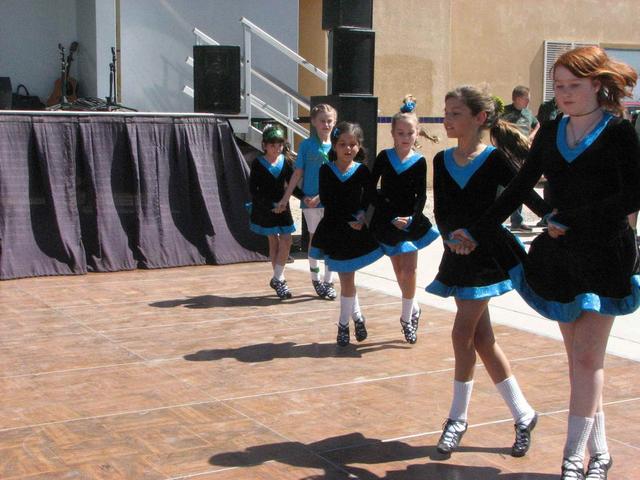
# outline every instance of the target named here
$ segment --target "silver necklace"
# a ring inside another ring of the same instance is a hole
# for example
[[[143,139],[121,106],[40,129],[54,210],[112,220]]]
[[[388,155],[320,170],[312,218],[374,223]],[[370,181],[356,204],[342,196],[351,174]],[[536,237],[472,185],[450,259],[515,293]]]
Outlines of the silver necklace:
[[[578,137],[575,131],[574,123],[572,122],[570,117],[568,124],[570,132],[572,137],[570,145],[573,148],[579,144],[588,133],[590,133],[594,126],[599,122],[603,115],[598,115],[593,121],[589,123],[585,129],[583,129],[581,135]],[[595,112],[597,109],[591,112],[591,113]]]

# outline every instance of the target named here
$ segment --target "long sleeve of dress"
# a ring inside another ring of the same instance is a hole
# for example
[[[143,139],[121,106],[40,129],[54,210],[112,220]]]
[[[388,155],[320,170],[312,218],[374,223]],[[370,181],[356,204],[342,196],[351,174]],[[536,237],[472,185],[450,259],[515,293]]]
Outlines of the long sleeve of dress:
[[[423,212],[427,198],[427,170],[426,161],[423,157],[419,162],[417,167],[417,180],[415,183],[415,188],[414,192],[415,196],[415,201],[412,215],[414,218]]]
[[[543,174],[542,159],[542,144],[540,134],[535,138],[527,159],[521,169],[509,183],[507,187],[494,203],[485,212],[475,224],[469,227],[469,231],[474,238],[479,239],[486,231],[493,232],[496,226],[500,224],[522,203],[526,203],[539,217],[551,212],[552,208],[541,199],[539,201],[532,197],[533,189]]]
[[[523,203],[537,215],[541,217],[552,211],[552,207],[543,200],[535,191],[532,187],[523,199]],[[499,158],[500,158],[501,169],[499,171],[499,179],[500,185],[507,187],[518,174],[518,171],[508,159],[501,154]],[[498,218],[500,223],[505,220],[508,214],[503,217]],[[536,182],[539,180],[539,176]]]
[[[608,166],[615,171],[618,187],[613,194],[603,199],[599,199],[579,207],[560,211],[554,216],[554,220],[570,228],[598,221],[608,217],[621,217],[639,210],[640,206],[640,147],[637,135],[632,125],[627,121],[623,121],[612,127],[612,139],[610,147],[615,155],[614,161]]]
[[[319,191],[320,201],[325,208],[325,212],[330,211],[335,209],[337,205],[337,200],[335,196],[331,194],[331,190],[330,183],[331,178],[330,175],[333,175],[328,165],[324,165],[320,168],[319,175]]]
[[[451,218],[451,210],[456,203],[451,199],[451,193],[446,187],[443,182],[443,172],[438,170],[444,170],[443,159],[443,153],[439,152],[434,159],[434,173],[433,184],[434,206],[434,213],[435,221],[442,236],[445,240],[452,230],[448,225],[447,219]],[[440,166],[436,169],[436,164]]]
[[[374,205],[377,196],[376,189],[373,184],[371,180],[371,174],[366,166],[363,165],[359,167],[360,172],[363,178],[362,188],[363,188],[361,200],[359,207],[359,210],[366,211],[370,205]]]
[[[267,172],[255,161],[250,171],[249,185],[253,205],[264,207],[269,209],[273,207],[271,199],[263,193],[262,185],[265,185],[262,171],[263,172]]]

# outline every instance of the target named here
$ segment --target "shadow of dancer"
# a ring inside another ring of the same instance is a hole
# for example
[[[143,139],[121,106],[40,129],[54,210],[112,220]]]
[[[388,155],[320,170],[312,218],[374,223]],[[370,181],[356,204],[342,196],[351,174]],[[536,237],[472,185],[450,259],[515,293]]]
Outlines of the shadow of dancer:
[[[185,308],[198,309],[225,307],[256,307],[271,306],[281,304],[294,304],[316,300],[318,296],[306,295],[295,296],[291,299],[284,301],[279,299],[275,294],[270,295],[258,296],[229,297],[213,295],[206,295],[154,302],[148,305],[159,308],[174,308],[180,306],[184,306]]]
[[[438,455],[435,446],[414,446],[397,440],[389,441],[366,437],[357,431],[307,444],[299,442],[285,442],[249,447],[242,451],[226,452],[214,455],[208,460],[211,465],[223,467],[245,467],[261,465],[272,460],[295,467],[323,469],[323,474],[306,477],[307,480],[354,478],[362,480],[478,480],[548,480],[555,479],[556,475],[529,473],[511,473],[503,474],[495,467],[467,466],[433,461],[425,464],[425,458],[433,459]],[[397,462],[410,462],[415,460],[420,463],[408,465],[405,470],[389,470],[382,477],[361,466]],[[468,451],[499,453],[504,449],[466,447]]]
[[[325,358],[334,357],[361,358],[364,354],[389,349],[408,349],[412,348],[399,341],[386,341],[382,342],[355,345],[351,344],[346,347],[340,347],[333,343],[320,343],[298,344],[294,342],[275,343],[266,343],[244,346],[236,348],[201,350],[195,353],[186,355],[182,358],[188,361],[213,361],[225,358],[234,358],[238,361],[250,363],[270,361],[277,358]]]

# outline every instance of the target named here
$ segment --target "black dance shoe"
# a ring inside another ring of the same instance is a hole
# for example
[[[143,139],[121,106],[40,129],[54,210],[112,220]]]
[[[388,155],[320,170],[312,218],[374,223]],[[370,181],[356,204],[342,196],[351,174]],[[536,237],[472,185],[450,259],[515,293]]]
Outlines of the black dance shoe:
[[[437,445],[437,451],[442,454],[449,456],[457,449],[464,434],[468,427],[468,423],[464,421],[458,421],[450,419],[447,419],[443,426],[443,431]]]
[[[318,280],[312,280],[312,284],[314,288],[316,293],[319,297],[324,298],[326,294],[326,289],[323,282],[322,282]]]
[[[343,347],[349,345],[350,341],[350,337],[349,326],[348,324],[344,326],[340,324],[338,324],[338,329],[337,338],[336,340],[338,345]]]
[[[275,289],[277,296],[281,299],[288,299],[292,298],[292,295],[288,287],[286,280],[281,281],[277,280],[274,281],[275,285]]]
[[[560,480],[585,480],[584,471],[584,467],[582,458],[575,456],[571,456],[569,457],[565,457],[563,460]]]
[[[412,320],[408,322],[403,321],[400,317],[400,322],[403,333],[406,341],[410,344],[415,344],[417,341],[417,328],[414,324]]]
[[[333,283],[331,282],[323,282],[324,290],[325,288],[325,293],[324,298],[328,299],[329,300],[334,300],[337,298],[337,294]]]
[[[419,306],[418,310],[411,315],[411,321],[413,325],[416,330],[416,335],[418,329],[420,317],[421,317],[421,309]]]
[[[368,334],[365,323],[365,319],[364,316],[361,316],[356,319],[354,319],[355,335],[357,341],[360,342],[364,341],[367,338]]]
[[[511,456],[516,457],[523,457],[529,449],[531,444],[531,434],[537,423],[538,417],[537,412],[528,424],[518,423],[514,424],[515,432],[515,441],[512,447]]]
[[[602,453],[591,456],[588,465],[585,480],[607,480],[608,476],[608,471],[611,467],[613,463],[613,460],[609,453]]]

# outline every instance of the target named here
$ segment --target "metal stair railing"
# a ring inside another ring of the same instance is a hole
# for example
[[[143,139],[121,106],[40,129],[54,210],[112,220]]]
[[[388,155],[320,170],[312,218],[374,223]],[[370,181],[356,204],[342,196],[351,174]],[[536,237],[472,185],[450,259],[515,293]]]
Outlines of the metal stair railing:
[[[328,77],[326,73],[319,69],[278,40],[244,17],[239,20],[243,26],[244,34],[243,56],[241,62],[244,70],[242,96],[244,111],[249,123],[247,130],[255,136],[259,131],[251,126],[251,108],[255,108],[285,126],[288,132],[288,138],[292,139],[295,134],[307,139],[310,134],[308,130],[295,122],[295,104],[310,110],[310,99],[290,87],[269,73],[252,65],[251,51],[252,35],[257,36],[326,83]],[[287,110],[286,114],[256,96],[252,91],[252,75],[260,79],[287,98]],[[220,45],[217,41],[195,27],[193,33],[196,39],[196,45],[206,44],[213,45]],[[193,89],[186,85],[182,91],[189,96],[193,96]],[[193,66],[193,58],[189,56],[186,60],[187,64]]]

